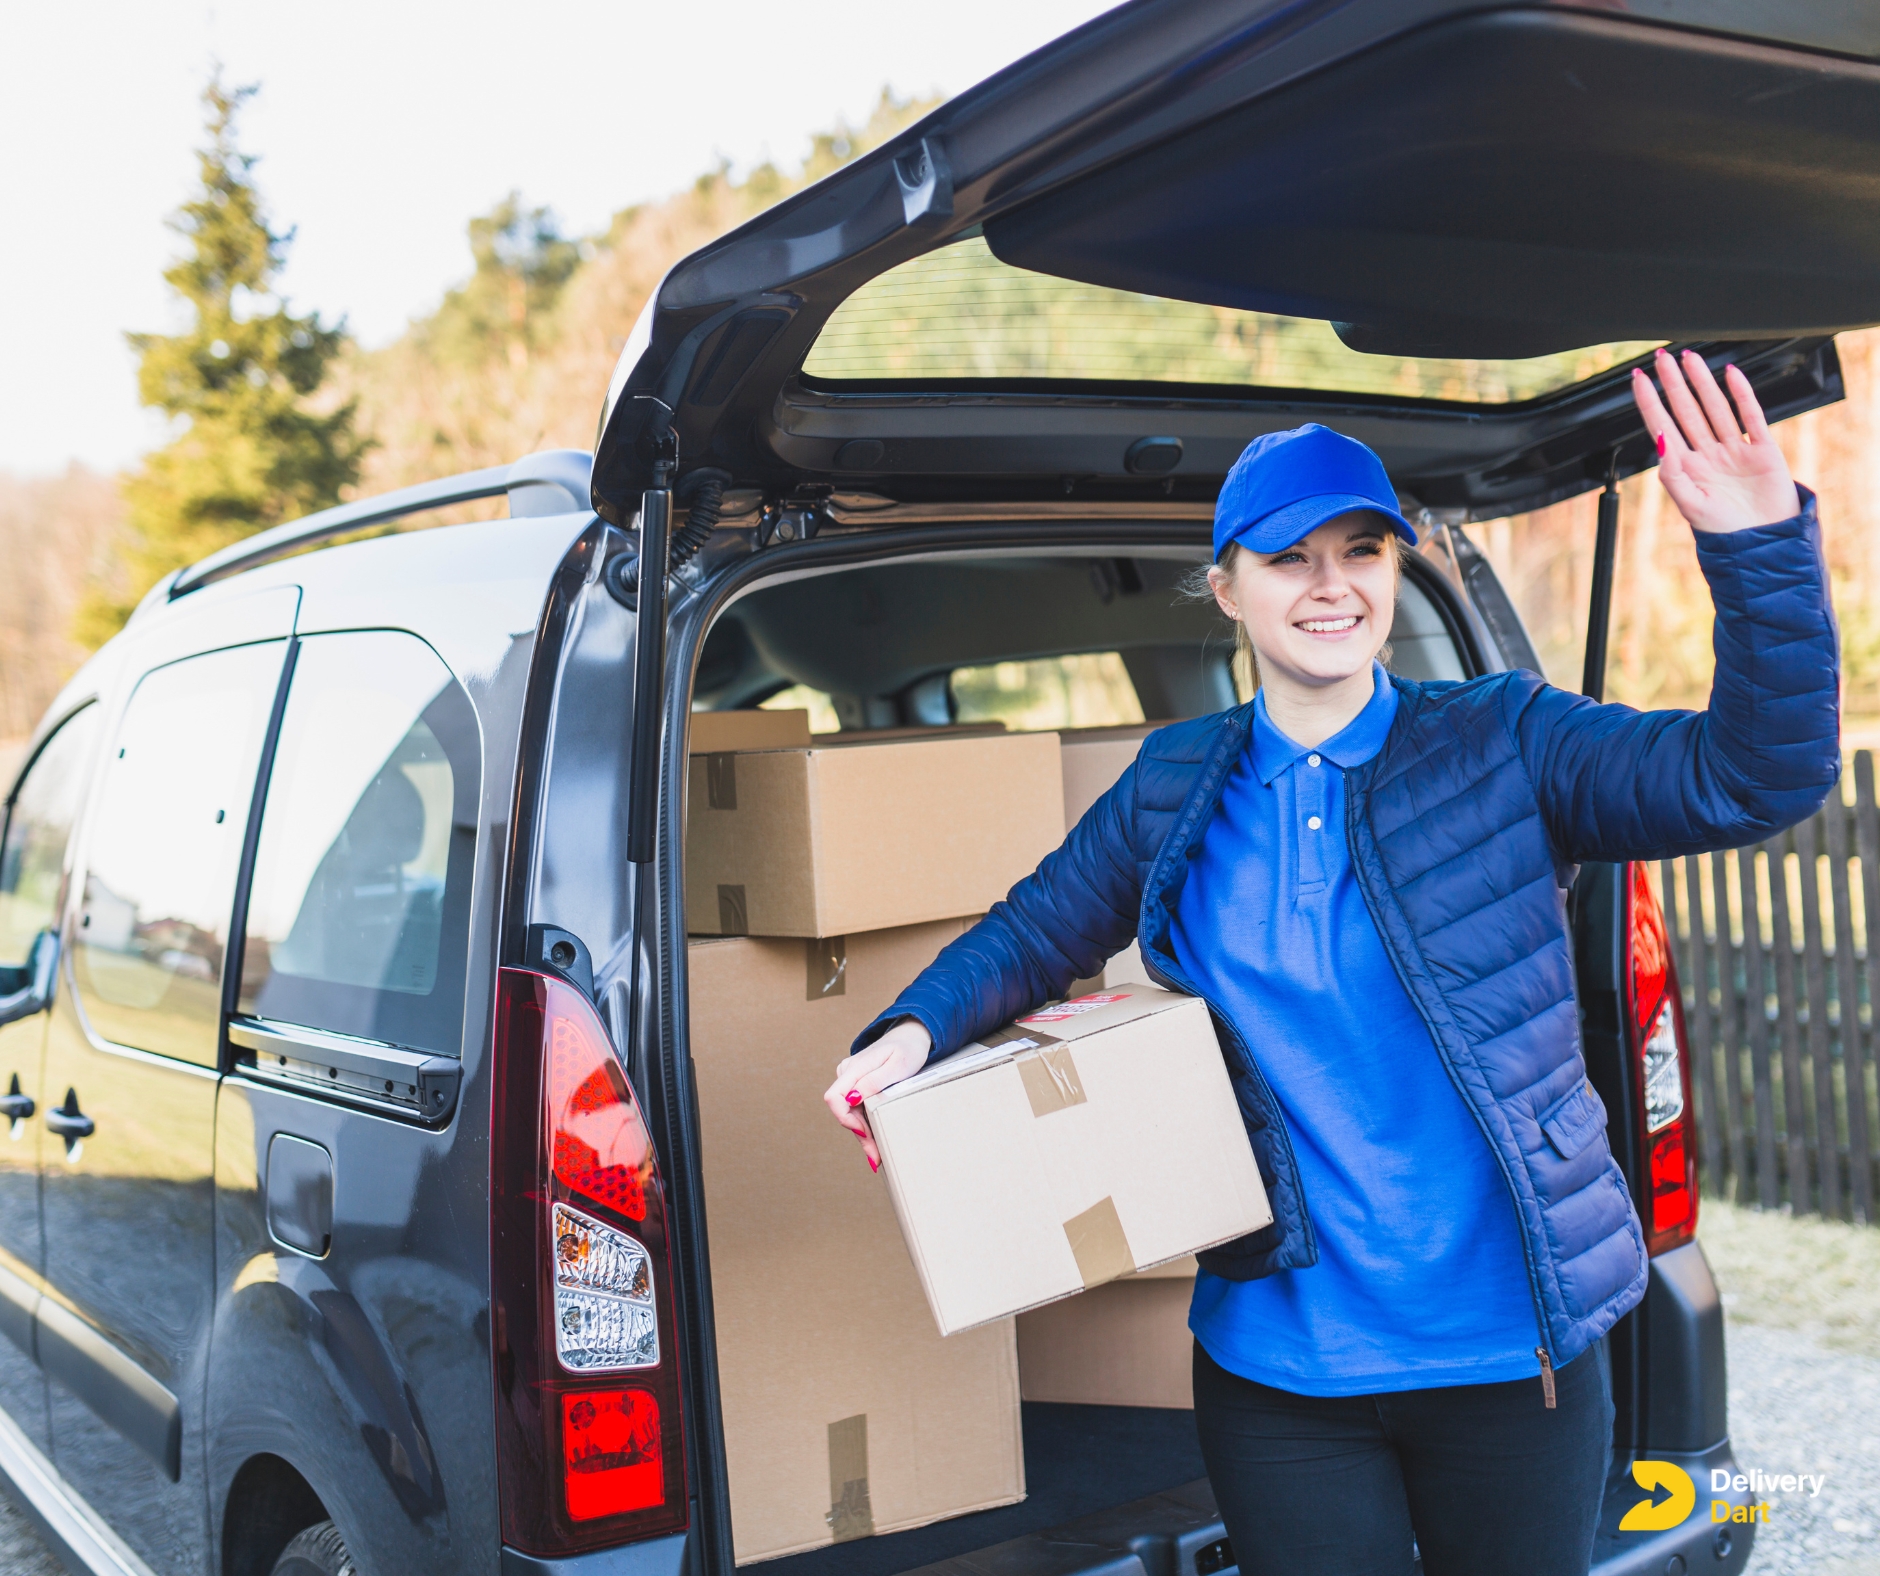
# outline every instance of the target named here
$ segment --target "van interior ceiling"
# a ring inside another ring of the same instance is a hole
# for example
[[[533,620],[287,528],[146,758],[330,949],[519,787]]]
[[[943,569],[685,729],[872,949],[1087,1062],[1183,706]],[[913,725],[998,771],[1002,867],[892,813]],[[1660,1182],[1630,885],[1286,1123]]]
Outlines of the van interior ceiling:
[[[884,1189],[824,1111],[818,1096],[849,1041],[972,915],[820,940],[728,926],[689,938],[691,1047],[699,1098],[732,1529],[738,1562],[786,1576],[894,1576],[1018,1540],[1102,1544],[1115,1527],[1166,1529],[1170,1549],[1219,1535],[1192,1422],[1186,1313],[1194,1269],[1192,1257],[942,1340],[920,1291]],[[1061,818],[1052,786],[1050,839],[1130,759],[1150,725],[1236,705],[1233,634],[1213,603],[1181,587],[1207,553],[1201,545],[1112,556],[1038,550],[889,559],[759,583],[723,608],[706,637],[695,674],[693,712],[742,713],[810,698],[818,731],[899,741],[967,721],[1058,733],[1064,770]],[[1434,561],[1410,554],[1397,607],[1390,665],[1413,679],[1464,679],[1474,669],[1451,587]],[[762,769],[731,770],[717,754],[693,784],[689,824],[762,791]],[[1083,991],[1143,978],[1132,947]],[[1045,673],[1010,700],[988,676]],[[1195,1544],[1196,1571],[1223,1569],[1231,1555]],[[780,1217],[772,1204],[784,1175],[793,1203]],[[1086,777],[1101,776],[1073,791],[1073,757]],[[719,916],[692,912],[695,933]]]
[[[796,685],[828,695],[844,731],[946,725],[962,720],[952,675],[962,669],[1112,651],[1119,656],[1144,719],[1162,721],[1203,715],[1235,705],[1232,634],[1213,604],[1184,594],[1180,584],[1202,557],[1004,555],[881,563],[759,587],[726,609],[706,639],[695,680],[693,708],[710,712],[754,707]],[[1405,573],[1391,646],[1392,669],[1418,680],[1464,678],[1448,616],[1421,582],[1429,571],[1418,561]]]

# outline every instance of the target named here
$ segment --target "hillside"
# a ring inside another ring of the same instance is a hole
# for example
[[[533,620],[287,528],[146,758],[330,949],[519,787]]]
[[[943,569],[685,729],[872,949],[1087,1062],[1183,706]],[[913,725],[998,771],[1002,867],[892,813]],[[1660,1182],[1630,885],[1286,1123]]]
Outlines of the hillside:
[[[358,394],[362,427],[379,445],[367,460],[364,484],[369,492],[467,468],[497,464],[542,447],[591,447],[608,379],[631,328],[659,280],[675,261],[901,129],[934,107],[931,101],[899,101],[885,93],[866,125],[819,134],[802,168],[786,173],[766,164],[735,181],[724,168],[705,174],[685,193],[619,212],[605,234],[580,243],[573,267],[551,289],[541,287],[558,272],[554,240],[518,224],[507,244],[479,257],[479,272],[389,347],[354,355],[333,398]]]

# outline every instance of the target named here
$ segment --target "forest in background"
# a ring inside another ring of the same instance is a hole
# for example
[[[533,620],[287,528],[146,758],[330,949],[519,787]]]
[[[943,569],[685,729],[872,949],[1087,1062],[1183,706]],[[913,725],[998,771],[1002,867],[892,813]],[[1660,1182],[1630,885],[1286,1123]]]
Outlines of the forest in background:
[[[670,198],[621,210],[601,236],[564,237],[548,215],[513,196],[469,224],[471,273],[393,343],[372,349],[343,345],[313,403],[323,413],[350,407],[360,438],[357,491],[370,492],[511,459],[537,448],[589,447],[607,380],[641,307],[671,263],[925,114],[931,105],[884,97],[867,123],[821,134],[799,170],[761,166],[739,180],[721,166]],[[82,607],[130,595],[124,490],[149,485],[145,475],[110,478],[75,466],[59,477],[0,480],[0,715],[0,749],[22,742],[55,692],[84,656]],[[1880,474],[1880,329],[1839,336],[1848,399],[1777,428],[1798,477],[1818,491],[1844,645],[1850,744],[1880,741]],[[1710,607],[1687,529],[1649,473],[1624,483],[1608,697],[1640,706],[1703,705],[1710,678]],[[1590,494],[1543,512],[1468,527],[1510,589],[1553,681],[1578,687],[1596,502]]]

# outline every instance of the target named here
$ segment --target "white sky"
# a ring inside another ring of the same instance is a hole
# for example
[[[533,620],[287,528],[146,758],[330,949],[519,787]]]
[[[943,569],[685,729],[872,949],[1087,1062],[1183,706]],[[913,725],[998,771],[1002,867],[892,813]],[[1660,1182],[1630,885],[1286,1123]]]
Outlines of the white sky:
[[[1105,8],[1111,0],[666,0],[540,0],[532,5],[343,0],[302,7],[245,0],[79,0],[9,9],[0,61],[0,203],[10,237],[0,249],[0,470],[48,474],[74,459],[114,469],[162,438],[154,417],[140,409],[124,331],[178,326],[160,271],[180,244],[163,223],[190,191],[201,130],[200,89],[218,58],[230,83],[261,83],[240,130],[276,228],[299,227],[281,287],[297,308],[344,316],[367,345],[384,343],[470,270],[464,224],[513,189],[555,210],[570,233],[599,229],[616,209],[684,187],[722,155],[742,169],[767,157],[792,165],[839,115],[860,123],[885,84],[902,93],[956,92]]]

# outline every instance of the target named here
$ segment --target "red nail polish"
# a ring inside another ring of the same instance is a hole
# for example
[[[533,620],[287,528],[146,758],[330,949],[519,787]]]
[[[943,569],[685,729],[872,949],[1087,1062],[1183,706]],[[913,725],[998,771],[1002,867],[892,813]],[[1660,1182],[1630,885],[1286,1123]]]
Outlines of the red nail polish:
[[[847,1104],[852,1107],[861,1103],[863,1097],[855,1090],[850,1090],[845,1097]]]
[[[1666,451],[1666,441],[1664,435],[1661,433],[1655,436],[1656,447],[1658,455],[1662,458]]]
[[[870,1157],[868,1161],[872,1173],[878,1172],[880,1168],[879,1162]]]

